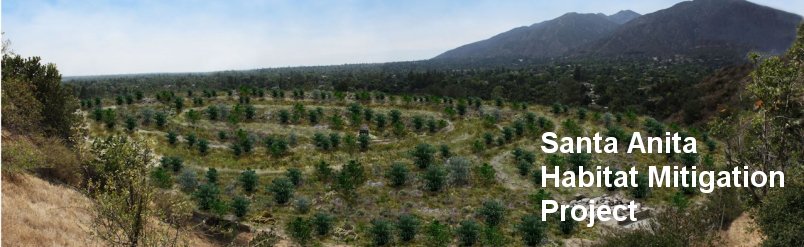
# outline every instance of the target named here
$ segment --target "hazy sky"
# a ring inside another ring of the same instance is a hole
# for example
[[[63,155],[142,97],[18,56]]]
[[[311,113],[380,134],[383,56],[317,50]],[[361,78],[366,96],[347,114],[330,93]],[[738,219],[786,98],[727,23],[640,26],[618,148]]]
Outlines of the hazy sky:
[[[12,51],[25,56],[41,56],[45,61],[56,63],[63,75],[83,75],[158,72],[190,72],[292,66],[417,60],[431,58],[449,49],[518,27],[554,18],[568,12],[612,14],[625,8],[644,14],[672,6],[679,0],[612,0],[512,1],[488,0],[466,1],[409,0],[391,1],[368,0],[360,1],[280,1],[235,0],[217,1],[144,1],[4,0],[2,4],[2,23],[3,39],[10,39]],[[753,2],[804,15],[804,1],[761,0]]]

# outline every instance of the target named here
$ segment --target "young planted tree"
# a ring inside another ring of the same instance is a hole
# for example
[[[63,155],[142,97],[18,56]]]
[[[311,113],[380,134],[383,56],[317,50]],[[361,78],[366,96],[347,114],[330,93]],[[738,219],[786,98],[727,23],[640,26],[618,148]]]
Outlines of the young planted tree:
[[[209,168],[205,175],[206,179],[208,184],[217,184],[218,180],[218,174],[217,169],[210,167],[212,168]]]
[[[219,198],[220,192],[219,188],[214,184],[209,183],[201,185],[195,192],[194,197],[196,198],[199,209],[204,210],[210,210],[217,206],[217,204],[221,203]]]
[[[329,234],[332,228],[334,219],[332,215],[322,212],[316,212],[311,220],[316,234],[319,236],[325,236]]]
[[[169,131],[166,136],[169,144],[174,145],[178,142],[178,135],[173,131]]]
[[[410,153],[414,160],[414,164],[421,169],[425,169],[434,164],[434,155],[436,151],[434,147],[429,144],[425,143],[419,143]]]
[[[464,186],[469,184],[470,178],[470,172],[471,162],[467,158],[461,157],[453,157],[448,160],[447,164],[447,168],[449,171],[450,181],[453,185],[460,186]]]
[[[241,184],[243,188],[246,192],[251,193],[255,191],[257,187],[259,182],[259,178],[255,171],[251,169],[247,169],[241,173],[238,179]]]
[[[398,188],[403,186],[407,183],[409,170],[406,165],[400,162],[394,162],[391,166],[386,175],[390,181],[390,185]]]
[[[483,203],[477,214],[485,220],[486,225],[491,226],[497,226],[503,221],[506,211],[506,209],[503,204],[496,200],[488,200]]]
[[[198,150],[201,155],[205,155],[208,153],[209,149],[209,141],[203,138],[198,141]]]
[[[233,199],[231,207],[233,211],[234,214],[238,217],[243,217],[248,213],[250,204],[250,201],[246,198],[242,196],[238,196]]]
[[[546,237],[547,223],[541,220],[538,216],[534,215],[525,215],[521,220],[517,228],[522,237],[524,244],[528,246],[535,246],[539,245],[543,242]]]
[[[452,235],[449,226],[441,223],[437,220],[432,220],[425,228],[425,233],[427,236],[426,242],[427,246],[440,247],[444,247],[448,246],[452,239]]]
[[[487,186],[493,184],[496,180],[496,172],[492,166],[487,163],[484,163],[484,164],[478,167],[476,171],[477,175],[477,176],[482,184]]]
[[[409,242],[415,239],[416,234],[418,233],[418,229],[420,224],[419,218],[414,215],[408,214],[402,214],[398,219],[396,226],[399,235],[399,239],[403,242]]]
[[[473,246],[477,241],[480,234],[480,225],[473,220],[469,219],[461,222],[459,227],[456,230],[458,235],[459,245],[462,246]]]
[[[292,239],[297,243],[302,246],[307,246],[312,237],[312,230],[309,221],[301,217],[294,217],[287,225],[286,230]]]
[[[367,134],[362,134],[358,135],[358,140],[357,140],[359,144],[360,150],[365,152],[366,151],[369,149],[370,139],[369,135]]]
[[[302,185],[303,179],[303,174],[301,170],[301,169],[294,167],[287,169],[286,175],[290,181],[291,181],[294,186],[294,187],[298,187]]]
[[[361,163],[360,163],[355,160],[350,160],[336,175],[335,189],[341,193],[345,197],[349,199],[353,198],[357,189],[366,181],[366,177],[364,168]]]
[[[285,204],[290,201],[293,196],[294,190],[294,186],[292,182],[288,178],[284,177],[280,177],[275,179],[274,179],[267,189],[269,192],[273,193],[274,201],[278,204]]]
[[[166,126],[167,122],[167,115],[165,112],[161,111],[155,113],[155,121],[158,128],[162,128]]]
[[[385,246],[393,241],[392,230],[392,226],[387,220],[381,219],[375,219],[371,221],[371,226],[369,231],[372,236],[373,242],[375,246]]]
[[[442,190],[447,181],[446,182],[448,173],[441,165],[430,165],[424,173],[423,178],[425,181],[425,187],[428,191],[435,192]]]

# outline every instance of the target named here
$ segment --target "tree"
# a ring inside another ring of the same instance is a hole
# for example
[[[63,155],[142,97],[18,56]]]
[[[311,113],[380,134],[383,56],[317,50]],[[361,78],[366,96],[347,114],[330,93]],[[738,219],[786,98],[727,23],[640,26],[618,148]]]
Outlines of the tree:
[[[195,133],[191,133],[187,135],[186,134],[185,140],[187,143],[188,147],[193,147],[195,144],[197,140],[197,135],[196,137]]]
[[[184,169],[181,173],[178,178],[178,182],[182,190],[186,192],[191,192],[195,190],[198,185],[198,181],[197,174],[192,170],[188,169]]]
[[[311,204],[310,200],[305,197],[299,197],[295,202],[294,206],[297,213],[301,214],[305,214],[309,211]]]
[[[421,116],[417,115],[413,117],[412,122],[413,126],[416,131],[420,131],[423,129],[424,125],[424,118]]]
[[[290,113],[289,111],[285,109],[281,109],[278,113],[278,117],[279,121],[281,124],[285,124],[289,123],[290,119]]]
[[[333,148],[337,148],[340,146],[341,140],[340,134],[336,133],[338,132],[334,132],[329,135],[329,140]]]
[[[288,232],[292,239],[302,246],[306,246],[313,235],[311,235],[312,230],[310,226],[310,222],[301,217],[296,216],[288,224],[286,228]]]
[[[402,115],[400,111],[396,109],[392,109],[389,114],[391,121],[391,123],[400,123],[401,121],[401,115]]]
[[[253,120],[255,117],[256,113],[256,109],[253,105],[247,104],[249,105],[246,105],[244,110],[245,112],[245,118],[248,120]]]
[[[562,233],[566,235],[568,235],[572,233],[577,227],[578,226],[578,222],[573,219],[571,218],[573,217],[566,217],[565,219],[560,221],[559,224],[559,228]],[[569,215],[571,213],[569,209],[566,209],[564,213],[564,214]]]
[[[517,167],[519,175],[524,177],[525,176],[526,176],[531,173],[530,172],[532,167],[532,164],[527,161],[523,159],[518,159],[517,163]]]
[[[381,131],[386,127],[387,123],[386,115],[381,113],[377,114],[376,114],[374,118],[376,123],[377,129]]]
[[[169,144],[174,145],[178,142],[178,135],[173,131],[169,131],[166,136]]]
[[[470,172],[471,162],[467,158],[461,157],[452,157],[447,162],[447,168],[449,172],[451,183],[458,186],[463,186],[469,184],[470,178]]]
[[[184,102],[183,98],[180,97],[176,97],[174,100],[174,107],[177,113],[177,114],[181,112],[184,106]]]
[[[404,214],[398,217],[397,227],[399,235],[399,239],[404,242],[409,242],[415,239],[416,234],[417,234],[420,223],[419,219],[414,215],[408,214]]]
[[[448,145],[444,144],[442,144],[439,146],[439,150],[442,158],[447,159],[451,157],[452,155],[452,154]]]
[[[292,182],[288,178],[284,177],[280,177],[273,180],[271,184],[267,189],[269,191],[274,194],[274,201],[278,204],[285,204],[293,197],[294,187]]]
[[[205,139],[200,139],[198,142],[198,149],[200,154],[205,155],[208,153],[209,147],[209,141]]]
[[[321,160],[316,164],[315,169],[315,175],[319,181],[323,182],[327,182],[331,180],[333,175],[333,170],[330,165],[330,164],[323,160]]]
[[[370,139],[369,135],[367,134],[362,134],[358,135],[358,140],[361,152],[362,151],[367,151],[369,147]]]
[[[131,116],[127,116],[125,121],[126,127],[126,129],[130,132],[134,130],[137,126],[137,122],[135,118]]]
[[[480,226],[473,220],[465,220],[460,223],[460,226],[455,230],[458,234],[459,246],[473,246],[477,241],[479,234],[480,230]]]
[[[413,157],[415,165],[421,169],[426,169],[434,163],[434,155],[436,151],[434,147],[429,144],[425,143],[420,143],[410,152]]]
[[[352,197],[358,187],[365,183],[366,177],[365,173],[364,168],[361,163],[360,163],[355,160],[350,160],[336,175],[336,181],[335,188],[343,195],[348,198]]]
[[[212,184],[217,184],[218,178],[218,174],[216,169],[211,167],[211,168],[208,169],[205,176],[207,180],[207,183]]]
[[[163,168],[170,169],[174,172],[176,172],[180,171],[183,167],[183,161],[181,157],[173,156],[163,156],[160,162]]]
[[[238,217],[242,217],[246,215],[247,214],[249,209],[250,203],[248,199],[242,196],[238,196],[233,199],[231,208],[233,209],[233,213]]]
[[[167,121],[167,114],[164,112],[160,111],[155,113],[155,119],[157,126],[157,127],[162,128],[166,125]]]
[[[425,188],[432,192],[440,191],[444,186],[446,182],[447,175],[447,171],[440,165],[432,165],[428,167],[423,176],[423,178],[425,181]]]
[[[326,213],[322,212],[317,212],[312,219],[312,223],[316,234],[320,236],[324,236],[328,235],[331,230],[333,223],[333,219],[334,217]]]
[[[302,175],[303,177],[302,171],[298,168],[294,167],[287,169],[286,175],[295,187],[301,186],[301,185],[303,181]]]
[[[492,166],[487,163],[484,163],[484,164],[477,168],[478,179],[479,178],[481,182],[481,183],[488,186],[494,183],[496,178],[496,172]]]
[[[647,198],[650,192],[649,184],[648,183],[649,181],[647,175],[641,174],[640,174],[636,176],[636,181],[637,187],[632,188],[632,194],[635,198],[642,199]]]
[[[392,227],[390,223],[386,220],[382,219],[374,219],[371,223],[371,227],[369,230],[372,236],[373,242],[375,246],[383,246],[393,241],[392,232]]]
[[[259,178],[255,171],[251,169],[247,169],[240,174],[239,181],[242,185],[244,190],[249,193],[254,192],[258,185],[259,179]]]
[[[186,117],[191,124],[195,124],[196,123],[200,120],[201,116],[201,113],[193,109],[189,109],[185,114]]]
[[[444,247],[448,246],[452,238],[450,230],[448,225],[440,223],[438,220],[432,220],[425,228],[425,232],[427,236],[427,246],[440,247]]]
[[[387,173],[387,176],[390,181],[391,186],[396,187],[400,187],[404,186],[407,182],[409,172],[407,168],[403,163],[399,162],[394,162]]]
[[[804,225],[801,224],[801,220],[804,215],[804,205],[800,202],[804,202],[804,184],[800,179],[789,184],[784,188],[778,188],[771,191],[765,196],[762,204],[757,208],[756,219],[757,223],[762,231],[767,237],[762,246],[802,246],[804,243],[804,239],[801,234],[804,230]]]
[[[198,203],[199,209],[204,210],[209,210],[213,208],[216,204],[220,203],[219,196],[220,192],[218,188],[215,184],[208,183],[203,185],[199,186],[194,195]]]
[[[107,129],[114,129],[117,123],[117,115],[114,109],[106,109],[105,111],[104,109],[103,120],[105,125]]]
[[[138,246],[148,243],[158,245],[167,245],[173,237],[178,235],[182,230],[178,225],[158,226],[150,221],[151,217],[165,216],[166,222],[175,222],[186,219],[190,212],[184,210],[180,207],[172,208],[172,214],[168,214],[160,208],[150,206],[158,197],[157,192],[153,186],[148,180],[148,172],[153,155],[143,142],[122,136],[113,136],[94,141],[90,149],[90,155],[95,158],[90,160],[84,168],[89,174],[93,174],[87,188],[89,194],[94,200],[93,207],[94,211],[93,228],[97,237],[112,245],[119,246]]]
[[[3,70],[2,77],[3,88],[2,95],[3,102],[2,109],[3,116],[2,125],[4,129],[13,129],[21,131],[21,133],[42,131],[49,136],[54,136],[71,143],[70,138],[73,134],[73,130],[80,122],[78,115],[74,114],[79,107],[79,103],[72,94],[73,90],[62,83],[61,75],[54,64],[41,64],[40,57],[23,58],[19,55],[3,53],[2,66]]]
[[[483,203],[481,208],[479,209],[478,213],[485,221],[487,225],[492,226],[498,226],[502,221],[505,215],[506,208],[498,201],[494,200],[488,200]]]
[[[527,215],[522,218],[520,223],[517,228],[521,235],[524,243],[528,246],[536,246],[540,244],[545,238],[545,232],[547,227],[546,222],[542,221],[538,216],[532,215]]]
[[[163,189],[167,189],[171,187],[172,185],[172,179],[170,175],[165,168],[161,167],[157,167],[151,171],[151,178],[154,184],[158,187]]]

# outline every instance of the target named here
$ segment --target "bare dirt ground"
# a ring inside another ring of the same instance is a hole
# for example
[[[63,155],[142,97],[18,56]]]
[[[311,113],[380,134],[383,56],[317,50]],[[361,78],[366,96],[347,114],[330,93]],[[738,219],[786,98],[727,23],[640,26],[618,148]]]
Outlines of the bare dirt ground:
[[[742,247],[753,247],[761,245],[763,237],[756,224],[747,213],[744,213],[733,221],[729,229],[721,232],[724,243],[725,246]]]

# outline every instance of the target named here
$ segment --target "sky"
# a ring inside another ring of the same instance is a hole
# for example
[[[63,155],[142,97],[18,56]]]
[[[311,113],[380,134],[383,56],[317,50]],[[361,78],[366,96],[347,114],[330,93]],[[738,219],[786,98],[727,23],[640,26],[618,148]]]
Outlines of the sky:
[[[676,0],[595,0],[528,0],[410,0],[390,1],[368,0],[322,0],[318,1],[284,0],[171,1],[143,0],[102,1],[98,0],[6,0],[2,2],[1,21],[3,40],[10,40],[12,52],[25,56],[40,56],[44,61],[55,63],[64,76],[169,72],[197,72],[277,67],[406,61],[428,59],[457,46],[485,39],[513,28],[552,19],[568,12],[613,14],[620,10],[629,9],[644,14],[667,8],[680,1]],[[758,0],[754,2],[804,16],[804,1],[788,0]]]

